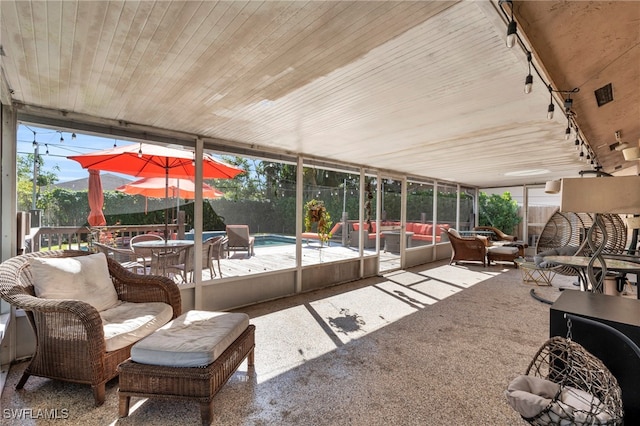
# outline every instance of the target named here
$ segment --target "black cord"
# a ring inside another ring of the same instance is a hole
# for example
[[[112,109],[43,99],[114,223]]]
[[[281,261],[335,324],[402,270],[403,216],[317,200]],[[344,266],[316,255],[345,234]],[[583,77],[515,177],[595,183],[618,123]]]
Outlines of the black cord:
[[[535,289],[531,289],[530,291],[530,295],[535,299],[543,303],[551,305],[555,302],[546,299],[536,294]]]

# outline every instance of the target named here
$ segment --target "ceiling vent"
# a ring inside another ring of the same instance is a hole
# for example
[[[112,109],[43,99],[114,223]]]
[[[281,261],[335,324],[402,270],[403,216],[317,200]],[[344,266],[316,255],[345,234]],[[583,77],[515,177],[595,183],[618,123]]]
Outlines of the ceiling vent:
[[[613,93],[612,84],[610,83],[598,89],[594,92],[598,106],[600,107],[612,101],[613,101]]]

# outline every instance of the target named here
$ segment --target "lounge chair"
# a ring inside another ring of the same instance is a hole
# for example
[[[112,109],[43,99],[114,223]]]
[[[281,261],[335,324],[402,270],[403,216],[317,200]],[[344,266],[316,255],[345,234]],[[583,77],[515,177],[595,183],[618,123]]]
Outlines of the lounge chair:
[[[310,240],[316,240],[321,241],[321,234],[316,232],[303,232],[301,235],[302,240],[306,240],[308,245]],[[342,222],[337,222],[330,231],[329,233],[332,237],[339,233],[342,226]],[[328,239],[326,244],[330,245],[330,239]]]
[[[516,241],[518,237],[506,234],[497,228],[490,226],[477,226],[473,228],[476,231],[490,231],[494,233],[495,237],[495,241]],[[493,237],[492,240],[494,240]]]
[[[231,251],[246,250],[249,256],[254,256],[254,244],[255,238],[249,235],[249,225],[226,225],[226,232],[228,240],[227,245],[227,253],[229,257]]]

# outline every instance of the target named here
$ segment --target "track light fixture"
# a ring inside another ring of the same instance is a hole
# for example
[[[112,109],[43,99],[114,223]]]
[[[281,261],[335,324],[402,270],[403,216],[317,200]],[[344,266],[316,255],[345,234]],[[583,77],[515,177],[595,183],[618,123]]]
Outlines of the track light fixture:
[[[527,51],[528,70],[528,74],[526,77],[524,90],[525,94],[528,94],[532,92],[533,77],[531,73],[531,63],[532,57],[531,52]]]

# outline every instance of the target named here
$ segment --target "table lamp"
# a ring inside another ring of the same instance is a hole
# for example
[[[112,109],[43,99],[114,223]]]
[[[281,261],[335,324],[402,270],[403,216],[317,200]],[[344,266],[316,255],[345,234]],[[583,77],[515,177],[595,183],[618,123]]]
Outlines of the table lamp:
[[[594,214],[594,222],[587,234],[587,242],[593,253],[587,268],[587,277],[591,283],[593,292],[603,292],[603,282],[607,272],[605,259],[602,255],[608,236],[600,214],[640,214],[640,176],[613,176],[609,177],[583,178],[563,178],[561,182],[561,212],[590,213]],[[596,227],[602,235],[602,243],[598,246],[596,242]],[[600,265],[601,273],[597,277],[594,271],[594,266],[597,261]]]

